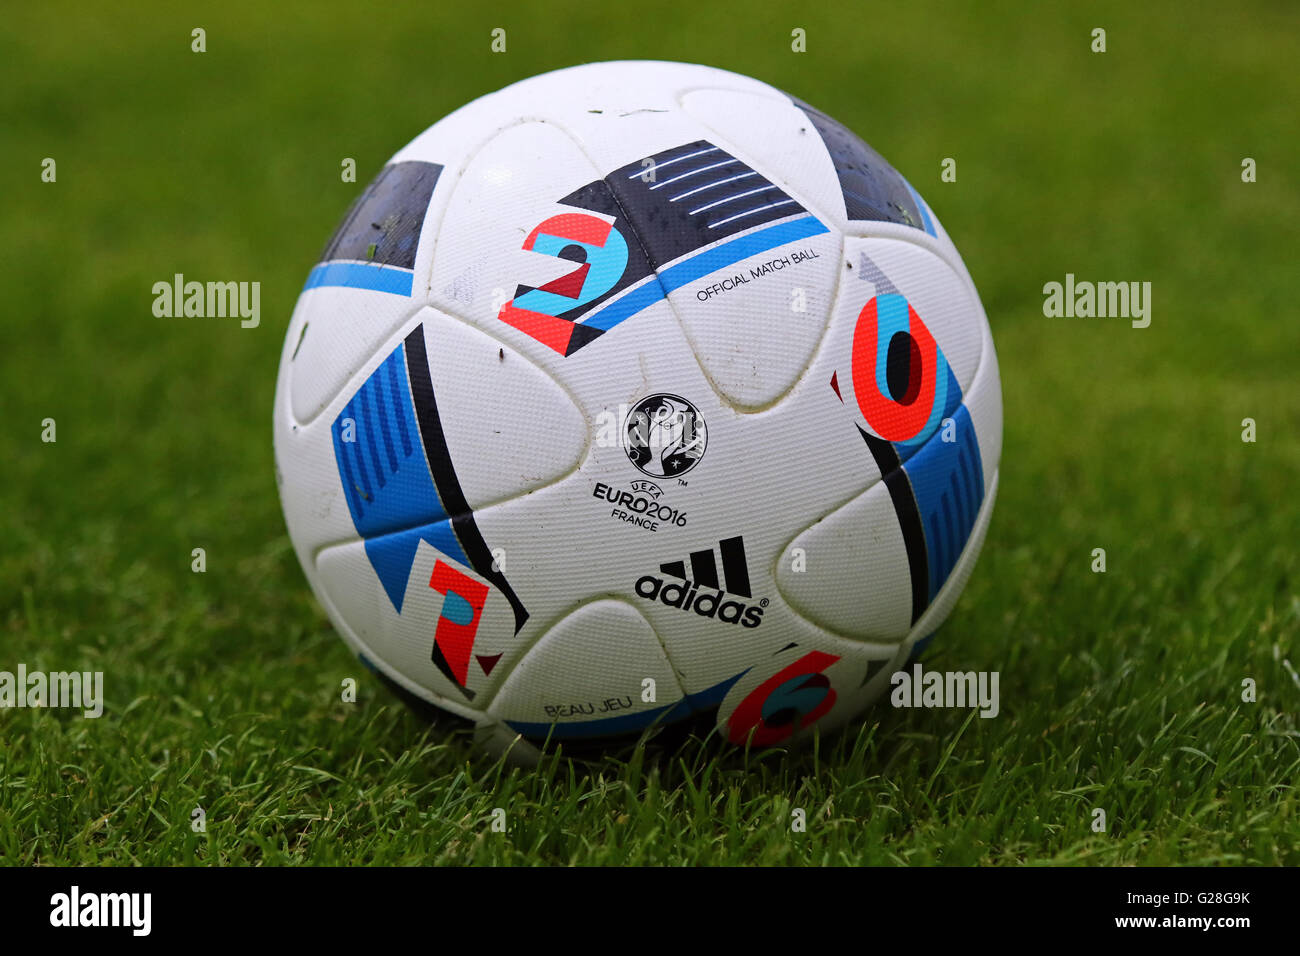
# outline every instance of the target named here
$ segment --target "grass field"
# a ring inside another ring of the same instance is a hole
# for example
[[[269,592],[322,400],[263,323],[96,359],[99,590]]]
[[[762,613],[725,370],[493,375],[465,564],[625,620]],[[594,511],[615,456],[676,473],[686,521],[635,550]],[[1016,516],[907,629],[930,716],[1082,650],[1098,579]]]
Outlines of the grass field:
[[[0,528],[0,669],[103,670],[107,704],[98,721],[58,711],[0,710],[0,863],[1016,864],[1300,864],[1300,649],[1300,411],[1299,128],[1300,11],[1290,4],[1026,4],[766,5],[726,10],[669,0],[653,12],[610,5],[370,6],[337,3],[102,6],[53,2],[8,9],[0,37],[0,176],[3,180],[0,457],[6,476]],[[1001,672],[1002,716],[984,721],[963,710],[871,710],[859,725],[803,751],[726,754],[708,742],[586,766],[552,758],[536,771],[509,768],[411,714],[358,666],[311,597],[284,530],[273,475],[269,413],[284,327],[308,269],[359,186],[340,183],[339,160],[355,156],[362,184],[415,133],[470,98],[535,73],[592,59],[694,60],[754,75],[811,102],[859,131],[925,194],[964,254],[992,323],[1002,369],[1006,423],[999,501],[978,569],[926,663]],[[263,324],[154,318],[151,285],[176,273],[261,281]],[[1044,317],[1042,286],[1065,276],[1152,282],[1152,323]],[[339,681],[354,676],[360,705],[339,703]],[[489,53],[489,30],[507,28],[508,53]],[[510,833],[489,831],[495,807],[508,809]],[[807,29],[808,53],[790,52],[792,28]],[[1107,53],[1090,52],[1091,28],[1107,29]],[[192,28],[207,30],[207,53],[190,52]],[[940,182],[942,158],[957,159],[957,182]],[[807,833],[790,832],[791,809],[807,811]],[[207,573],[190,572],[194,547],[207,549]],[[1107,573],[1090,571],[1094,547],[1107,550]],[[41,182],[43,158],[57,160],[57,182]],[[1242,182],[1243,158],[1257,160],[1258,182]],[[45,418],[57,421],[57,443],[40,440]],[[1108,831],[1092,832],[1093,808],[1106,810]],[[1257,442],[1242,442],[1243,418],[1256,420]],[[189,826],[196,806],[207,812],[205,834]],[[1242,701],[1244,678],[1256,681],[1258,700]]]

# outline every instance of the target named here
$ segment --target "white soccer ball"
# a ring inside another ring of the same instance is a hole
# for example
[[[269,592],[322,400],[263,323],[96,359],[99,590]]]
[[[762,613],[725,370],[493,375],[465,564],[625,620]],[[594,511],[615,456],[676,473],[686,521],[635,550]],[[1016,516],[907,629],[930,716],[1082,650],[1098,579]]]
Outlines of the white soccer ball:
[[[354,204],[310,275],[289,323],[277,384],[273,437],[284,512],[293,544],[314,592],[353,651],[410,700],[431,703],[528,752],[548,741],[605,743],[694,717],[737,745],[769,746],[843,724],[886,690],[891,673],[946,619],[976,561],[995,498],[1001,442],[1000,382],[991,334],[975,288],[954,245],[915,189],[851,130],[798,100],[757,80],[700,65],[614,61],[569,68],[518,83],[459,108],[399,151]]]

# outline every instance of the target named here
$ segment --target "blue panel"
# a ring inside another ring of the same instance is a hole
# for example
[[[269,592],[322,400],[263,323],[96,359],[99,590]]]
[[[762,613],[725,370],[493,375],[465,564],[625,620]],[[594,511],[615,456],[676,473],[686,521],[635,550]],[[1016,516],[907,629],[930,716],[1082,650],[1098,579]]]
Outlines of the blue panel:
[[[965,405],[960,405],[948,415],[954,421],[955,441],[944,441],[942,430],[913,454],[903,467],[911,484],[926,537],[929,576],[928,589],[931,602],[948,578],[968,540],[984,496],[984,480],[978,442],[969,412]]]
[[[358,389],[331,426],[336,461],[355,529],[365,540],[365,551],[396,610],[400,613],[410,569],[421,539],[465,565],[469,564],[435,488],[421,445],[415,439],[419,435],[407,378],[404,346],[399,345]]]

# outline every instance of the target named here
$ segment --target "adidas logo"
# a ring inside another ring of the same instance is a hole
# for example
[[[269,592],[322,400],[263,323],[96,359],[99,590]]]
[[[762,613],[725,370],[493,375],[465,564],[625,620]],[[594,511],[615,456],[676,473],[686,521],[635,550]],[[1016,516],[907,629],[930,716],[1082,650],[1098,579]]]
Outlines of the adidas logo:
[[[689,553],[690,574],[684,561],[667,562],[660,565],[660,574],[676,580],[665,582],[664,578],[651,574],[644,575],[635,583],[635,593],[641,598],[728,623],[754,629],[761,624],[766,599],[753,605],[726,598],[730,596],[748,598],[752,597],[742,536],[720,540],[716,549],[711,548]],[[723,578],[719,578],[719,557]]]

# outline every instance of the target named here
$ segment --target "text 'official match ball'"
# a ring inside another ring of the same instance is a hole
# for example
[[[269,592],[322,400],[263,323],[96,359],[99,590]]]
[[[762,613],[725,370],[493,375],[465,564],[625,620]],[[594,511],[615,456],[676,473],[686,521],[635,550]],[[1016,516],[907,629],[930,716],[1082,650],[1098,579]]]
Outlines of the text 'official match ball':
[[[701,65],[614,61],[536,76],[473,102],[438,122],[397,153],[356,201],[308,277],[286,334],[274,410],[275,451],[287,527],[310,584],[338,630],[361,658],[403,693],[470,720],[498,741],[613,741],[691,717],[739,745],[770,746],[842,724],[879,696],[915,645],[943,623],[974,566],[995,498],[1001,442],[1000,380],[990,331],[974,286],[955,247],[917,191],[854,132],[810,106],[759,81]]]

